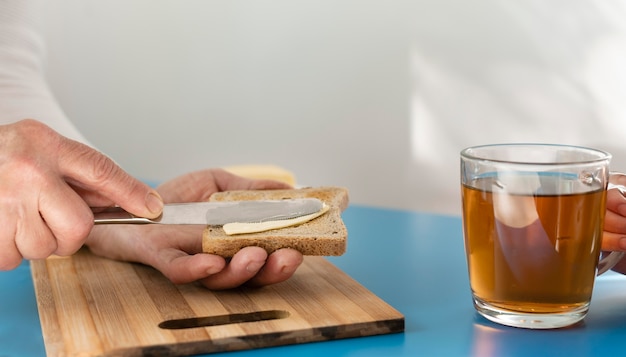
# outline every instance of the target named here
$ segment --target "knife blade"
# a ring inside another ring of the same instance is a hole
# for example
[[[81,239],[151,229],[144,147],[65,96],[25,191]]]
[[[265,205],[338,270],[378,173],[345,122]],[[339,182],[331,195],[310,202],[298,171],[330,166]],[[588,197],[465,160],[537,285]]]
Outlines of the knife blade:
[[[189,224],[220,225],[236,222],[246,223],[282,220],[303,216],[320,211],[323,206],[323,202],[315,198],[302,198],[298,199],[264,200],[179,203],[165,204],[162,215],[154,219],[150,219],[133,215],[119,207],[92,208],[95,224],[173,224],[184,225]]]

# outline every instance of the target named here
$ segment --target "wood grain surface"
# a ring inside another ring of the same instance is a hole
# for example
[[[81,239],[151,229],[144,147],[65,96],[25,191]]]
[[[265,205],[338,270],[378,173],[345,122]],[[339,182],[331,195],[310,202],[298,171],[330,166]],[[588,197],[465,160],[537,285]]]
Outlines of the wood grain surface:
[[[57,257],[31,262],[34,283],[47,356],[176,356],[238,350],[400,332],[404,330],[404,316],[322,257],[305,257],[305,261],[294,276],[286,282],[262,288],[243,288],[214,292],[195,284],[174,285],[157,271],[147,266],[99,258],[85,249],[70,257]]]

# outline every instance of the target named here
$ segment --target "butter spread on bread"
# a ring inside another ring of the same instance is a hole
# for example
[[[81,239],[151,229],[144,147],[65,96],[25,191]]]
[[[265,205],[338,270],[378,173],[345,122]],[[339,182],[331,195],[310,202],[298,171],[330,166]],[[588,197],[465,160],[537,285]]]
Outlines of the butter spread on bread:
[[[347,188],[328,186],[326,187],[313,187],[294,189],[272,190],[248,190],[219,192],[211,195],[209,201],[223,201],[281,199],[312,198],[320,199],[328,207],[328,211],[316,218],[303,223],[265,231],[245,234],[229,235],[225,232],[223,226],[207,226],[203,232],[202,249],[206,253],[219,255],[228,258],[244,247],[249,246],[258,246],[265,249],[269,253],[282,248],[290,248],[300,251],[303,255],[336,256],[344,254],[347,246],[347,231],[341,216],[342,212],[347,208],[349,199]]]
[[[224,232],[228,235],[246,234],[262,232],[275,229],[279,229],[299,225],[312,220],[322,215],[328,211],[330,207],[324,203],[322,208],[320,211],[310,214],[292,218],[271,221],[257,222],[235,222],[224,224],[223,227]]]

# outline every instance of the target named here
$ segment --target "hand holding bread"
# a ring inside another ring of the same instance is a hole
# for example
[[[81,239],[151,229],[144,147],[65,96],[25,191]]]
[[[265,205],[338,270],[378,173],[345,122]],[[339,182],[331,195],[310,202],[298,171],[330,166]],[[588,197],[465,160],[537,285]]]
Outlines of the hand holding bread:
[[[205,225],[194,226],[132,225],[101,225],[95,227],[88,238],[87,245],[94,253],[108,258],[145,264],[154,267],[175,283],[188,283],[196,281],[208,288],[215,290],[233,288],[243,284],[258,286],[274,284],[289,279],[301,264],[303,258],[301,253],[292,249],[281,249],[270,254],[260,247],[245,247],[228,260],[213,254],[202,253],[202,235]],[[166,203],[204,201],[216,193],[227,190],[241,190],[288,189],[290,185],[272,180],[254,180],[237,176],[220,169],[206,169],[179,176],[160,185],[157,190]]]

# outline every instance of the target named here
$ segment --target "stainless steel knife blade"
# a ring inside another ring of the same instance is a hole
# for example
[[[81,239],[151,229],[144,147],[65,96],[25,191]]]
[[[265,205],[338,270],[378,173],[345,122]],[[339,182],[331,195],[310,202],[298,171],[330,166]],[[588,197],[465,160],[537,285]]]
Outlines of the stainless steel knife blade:
[[[95,224],[173,224],[184,225],[188,224],[219,225],[235,222],[245,223],[270,221],[288,219],[310,214],[320,211],[323,206],[323,202],[315,198],[302,198],[299,199],[265,200],[243,201],[206,202],[182,203],[166,204],[160,217],[153,219],[135,216],[118,207],[92,208]]]

